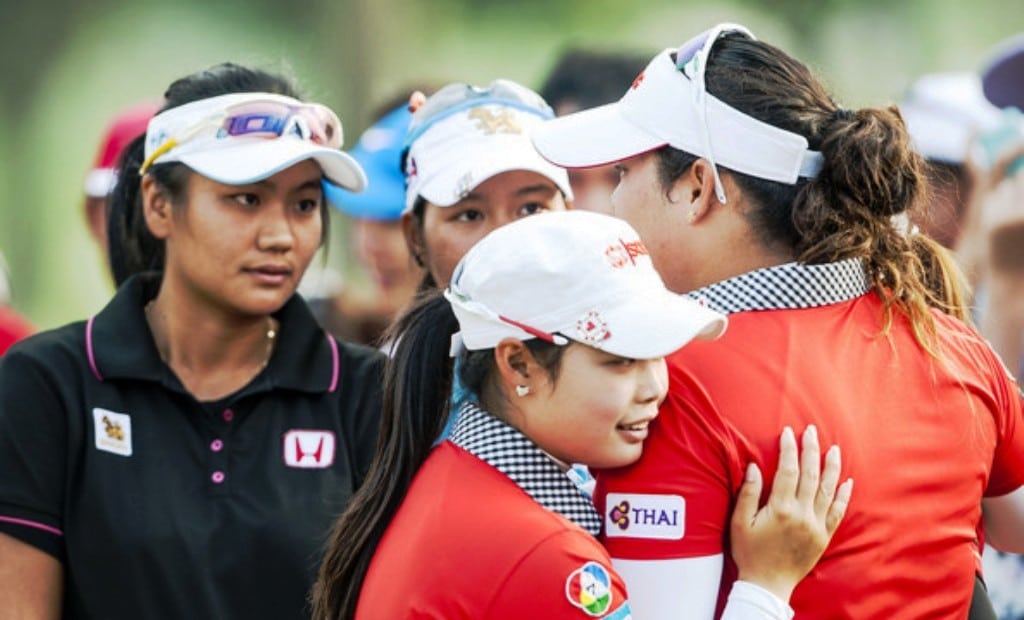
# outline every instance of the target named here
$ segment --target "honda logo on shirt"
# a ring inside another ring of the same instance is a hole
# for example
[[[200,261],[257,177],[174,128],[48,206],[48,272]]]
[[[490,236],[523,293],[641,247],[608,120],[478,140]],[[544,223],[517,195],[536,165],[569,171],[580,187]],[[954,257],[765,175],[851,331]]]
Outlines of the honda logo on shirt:
[[[328,468],[334,463],[336,441],[334,433],[330,431],[314,430],[289,430],[284,437],[283,455],[285,464],[290,467],[301,468]]]

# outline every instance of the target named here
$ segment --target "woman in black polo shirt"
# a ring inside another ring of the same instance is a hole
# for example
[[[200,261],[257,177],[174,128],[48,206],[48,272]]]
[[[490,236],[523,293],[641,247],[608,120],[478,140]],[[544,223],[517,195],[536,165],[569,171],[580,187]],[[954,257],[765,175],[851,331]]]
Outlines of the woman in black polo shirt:
[[[111,206],[111,258],[120,289],[107,307],[91,319],[35,336],[9,351],[0,367],[0,608],[18,617],[156,618],[303,617],[325,533],[367,471],[378,429],[382,356],[375,351],[338,342],[320,329],[294,290],[327,230],[321,178],[358,192],[366,184],[362,169],[340,149],[342,134],[338,118],[324,106],[300,103],[286,79],[226,63],[172,83],[162,110],[126,152]]]

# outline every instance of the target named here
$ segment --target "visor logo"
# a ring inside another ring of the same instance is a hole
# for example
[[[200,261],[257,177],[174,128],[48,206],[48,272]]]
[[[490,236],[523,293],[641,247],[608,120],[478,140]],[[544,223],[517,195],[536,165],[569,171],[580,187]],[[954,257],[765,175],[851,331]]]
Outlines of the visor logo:
[[[285,465],[296,468],[321,469],[329,467],[333,464],[335,456],[336,439],[334,433],[330,431],[312,430],[290,430],[284,435],[283,455]]]
[[[470,109],[467,116],[471,120],[476,122],[476,127],[486,135],[493,135],[498,133],[513,134],[522,134],[523,130],[516,115],[512,110],[506,109],[499,111],[490,110],[481,105]]]
[[[642,71],[634,80],[630,88],[634,90],[638,88],[644,79],[645,75],[645,71]]]
[[[605,533],[607,537],[622,537],[673,540],[682,539],[684,535],[685,513],[685,499],[677,495],[634,494],[609,493],[606,498]]]

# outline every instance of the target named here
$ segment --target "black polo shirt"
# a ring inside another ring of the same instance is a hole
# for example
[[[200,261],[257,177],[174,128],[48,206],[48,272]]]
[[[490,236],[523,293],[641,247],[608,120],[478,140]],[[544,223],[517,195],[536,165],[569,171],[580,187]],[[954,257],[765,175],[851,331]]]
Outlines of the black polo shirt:
[[[0,530],[58,556],[65,565],[65,618],[308,618],[306,601],[330,526],[368,470],[378,431],[384,357],[376,350],[337,342],[318,326],[302,300],[296,295],[275,316],[281,323],[276,348],[265,370],[239,392],[217,403],[197,403],[159,357],[144,315],[143,305],[156,294],[156,279],[135,277],[124,284],[109,304],[93,319],[37,335],[16,345],[0,361]]]

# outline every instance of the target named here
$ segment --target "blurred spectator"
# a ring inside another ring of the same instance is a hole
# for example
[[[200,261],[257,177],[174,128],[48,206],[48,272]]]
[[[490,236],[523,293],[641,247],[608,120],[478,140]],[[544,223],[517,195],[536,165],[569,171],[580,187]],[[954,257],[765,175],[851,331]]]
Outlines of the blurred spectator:
[[[119,156],[124,149],[132,140],[145,132],[149,120],[159,109],[161,101],[151,100],[134,104],[119,111],[106,128],[93,164],[85,179],[84,186],[85,197],[84,204],[84,212],[89,231],[106,256],[107,252],[107,215],[106,203],[108,195],[115,185]]]
[[[12,344],[34,332],[34,327],[26,320],[9,307],[10,299],[10,288],[7,278],[7,267],[2,255],[0,255],[0,355],[3,355]]]
[[[928,161],[929,197],[927,211],[912,214],[912,220],[924,232],[948,248],[954,248],[963,225],[964,212],[974,180],[972,171],[967,164],[970,142],[979,131],[990,129],[998,122],[999,111],[983,96],[979,76],[971,73],[944,73],[921,76],[909,89],[900,105],[914,148]]]
[[[36,329],[29,322],[10,308],[10,285],[7,281],[7,263],[0,253],[0,357],[4,354],[11,344],[33,333]]]
[[[583,50],[569,50],[561,56],[540,90],[540,94],[559,116],[617,101],[628,88],[647,64],[647,56],[618,52],[603,52]],[[569,170],[569,179],[575,197],[574,208],[612,214],[611,194],[618,183],[618,172],[613,165]]]
[[[978,135],[978,154],[977,186],[968,204],[963,235],[957,249],[980,292],[976,297],[981,331],[1019,379],[1024,378],[1024,238],[1024,122],[1018,112],[1024,108],[1024,33],[997,45],[981,76],[982,91],[988,100],[1003,111],[1003,117],[997,127]],[[1024,557],[986,549],[983,557],[984,571],[991,600],[1000,620],[1024,620]]]
[[[395,314],[405,306],[415,293],[425,271],[412,259],[401,228],[401,215],[405,205],[405,185],[400,160],[405,137],[412,115],[408,108],[409,90],[391,101],[378,112],[376,123],[366,130],[350,153],[364,169],[369,180],[367,188],[361,193],[353,193],[325,182],[325,196],[328,202],[348,217],[352,250],[365,272],[371,287],[368,291],[336,283],[330,294],[314,302],[318,316],[325,327],[341,338],[375,345]]]

